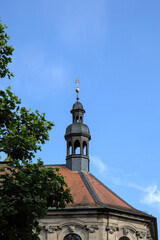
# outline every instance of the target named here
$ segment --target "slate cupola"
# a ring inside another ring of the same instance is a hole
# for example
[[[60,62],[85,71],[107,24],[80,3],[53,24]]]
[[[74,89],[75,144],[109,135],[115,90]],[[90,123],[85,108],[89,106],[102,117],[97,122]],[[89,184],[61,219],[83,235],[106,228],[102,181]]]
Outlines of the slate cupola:
[[[71,112],[72,116],[72,124],[71,124],[66,128],[65,139],[67,143],[67,148],[66,165],[70,170],[75,171],[84,171],[89,172],[89,141],[91,138],[89,129],[87,125],[83,123],[83,120],[85,111],[82,104],[79,101],[79,91],[80,91],[78,87],[79,80],[78,79],[76,80],[77,86],[77,90],[76,88],[77,96],[77,101],[74,103],[72,108],[70,112]]]

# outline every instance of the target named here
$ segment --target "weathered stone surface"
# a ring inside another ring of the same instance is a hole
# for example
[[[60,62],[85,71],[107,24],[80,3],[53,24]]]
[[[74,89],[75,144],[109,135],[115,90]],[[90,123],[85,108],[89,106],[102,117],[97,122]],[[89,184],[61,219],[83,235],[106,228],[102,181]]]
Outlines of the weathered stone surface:
[[[150,230],[151,224],[148,220],[146,220],[142,217],[124,213],[117,216],[111,212],[106,213],[102,211],[89,209],[82,209],[82,212],[79,208],[76,212],[76,208],[71,210],[50,211],[47,216],[43,219],[39,220],[42,227],[42,231],[40,237],[41,240],[63,240],[65,236],[72,233],[76,234],[80,236],[82,240],[96,240],[94,239],[103,240],[118,240],[123,237],[127,237],[123,240],[140,240],[138,239],[147,240],[156,240],[152,234]]]

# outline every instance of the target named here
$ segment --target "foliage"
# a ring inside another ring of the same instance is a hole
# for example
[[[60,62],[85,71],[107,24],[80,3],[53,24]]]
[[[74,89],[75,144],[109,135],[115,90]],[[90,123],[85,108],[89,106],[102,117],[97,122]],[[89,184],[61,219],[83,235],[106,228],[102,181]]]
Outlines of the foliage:
[[[38,236],[40,229],[38,222],[38,218],[41,218],[47,214],[48,207],[63,208],[67,205],[66,204],[73,201],[70,191],[65,182],[64,177],[59,174],[58,169],[47,168],[43,166],[43,162],[39,159],[36,164],[32,162],[36,152],[41,149],[41,144],[44,144],[50,138],[48,133],[54,125],[53,122],[47,121],[44,113],[40,114],[37,110],[33,112],[21,106],[21,101],[11,90],[9,86],[6,90],[0,90],[0,153],[4,152],[8,156],[5,161],[0,163],[0,220],[0,239],[5,240],[39,240]],[[5,32],[6,26],[0,23],[0,78],[8,77],[10,79],[13,75],[8,68],[8,64],[12,61],[11,56],[13,51],[13,47],[8,45],[9,36]]]
[[[7,26],[2,24],[0,20],[0,78],[4,78],[4,77],[8,76],[9,80],[10,79],[12,75],[13,77],[13,73],[11,73],[8,67],[8,64],[12,62],[12,58],[11,57],[14,50],[13,46],[9,46],[8,43],[8,41],[10,38],[5,31],[5,30],[7,27]]]
[[[15,239],[20,240],[39,239],[38,235],[40,231],[40,228],[38,224],[37,218],[41,218],[47,214],[47,208],[50,207],[60,208],[64,208],[66,204],[73,200],[69,189],[65,183],[64,179],[65,178],[58,173],[58,169],[54,170],[52,168],[48,168],[44,167],[42,161],[38,160],[37,164],[26,163],[22,165],[17,162],[16,167],[7,167],[5,172],[0,178],[3,183],[0,187],[0,214],[1,218],[0,225],[0,239],[6,239],[10,240]]]
[[[48,132],[54,124],[50,121],[46,121],[44,112],[42,115],[36,110],[35,113],[28,110],[24,107],[20,107],[21,101],[16,95],[11,92],[10,88],[8,88],[4,91],[0,90],[0,152],[3,152],[9,155],[13,159],[24,161],[26,160],[30,160],[34,157],[37,150],[41,150],[41,145],[39,144],[44,144],[46,140],[49,140],[49,136]]]

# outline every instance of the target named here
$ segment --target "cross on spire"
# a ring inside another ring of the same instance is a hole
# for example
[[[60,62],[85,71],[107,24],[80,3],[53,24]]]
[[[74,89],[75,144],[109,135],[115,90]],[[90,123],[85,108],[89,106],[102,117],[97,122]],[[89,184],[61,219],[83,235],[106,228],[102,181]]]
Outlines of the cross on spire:
[[[77,89],[78,87],[78,83],[80,83],[80,81],[78,77],[75,82],[76,84],[77,82]]]

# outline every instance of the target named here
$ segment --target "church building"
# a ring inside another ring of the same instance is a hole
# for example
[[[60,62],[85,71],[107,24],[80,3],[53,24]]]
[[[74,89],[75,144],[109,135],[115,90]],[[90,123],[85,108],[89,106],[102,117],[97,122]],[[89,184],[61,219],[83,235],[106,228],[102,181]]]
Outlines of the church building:
[[[91,138],[90,132],[88,127],[84,122],[84,118],[85,110],[79,100],[79,89],[77,85],[76,93],[77,91],[77,100],[70,111],[72,115],[72,123],[66,128],[65,137],[67,148],[66,164],[54,165],[46,166],[53,168],[59,168],[61,173],[65,178],[65,180],[69,187],[75,203],[69,203],[65,209],[48,209],[48,213],[46,217],[39,220],[42,230],[40,236],[40,240],[158,240],[157,223],[156,218],[134,208],[118,196],[93,175],[90,173],[89,162],[89,142]]]

